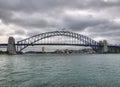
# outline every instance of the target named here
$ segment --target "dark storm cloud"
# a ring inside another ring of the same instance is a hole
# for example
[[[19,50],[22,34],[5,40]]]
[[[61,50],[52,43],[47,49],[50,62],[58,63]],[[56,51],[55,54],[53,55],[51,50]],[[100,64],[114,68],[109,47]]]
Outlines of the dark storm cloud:
[[[33,29],[35,33],[35,34],[40,32],[38,31],[47,31],[51,30],[48,28],[53,28],[53,29],[61,27],[64,27],[71,30],[72,31],[78,31],[78,32],[87,30],[90,35],[94,37],[105,37],[110,38],[107,36],[110,36],[118,38],[120,35],[119,36],[120,30],[120,23],[116,23],[115,21],[110,21],[113,20],[115,19],[113,18],[119,18],[120,20],[120,11],[119,13],[120,7],[120,0],[0,0],[0,21],[1,19],[3,23],[7,25],[12,24],[23,28],[24,30],[19,30],[19,28],[15,30],[15,33],[19,35],[25,35],[25,34],[29,36],[33,34]],[[91,12],[95,12],[94,15],[89,15],[87,12],[86,15],[81,15],[75,16],[75,14],[70,15],[65,13],[65,11],[70,11],[74,13],[74,11],[87,11],[89,10]],[[99,13],[100,16],[98,17],[95,15],[99,15],[96,13]],[[36,16],[33,14],[41,14],[37,16]],[[28,32],[27,34],[25,31],[25,29]],[[16,15],[17,13],[17,17]]]
[[[102,0],[74,0],[76,1],[72,0],[67,1],[69,0],[28,0],[30,1],[26,0],[0,0],[0,10],[4,11],[2,12],[0,12],[1,13],[4,15],[10,14],[10,15],[3,17],[0,15],[0,18],[6,21],[7,19],[8,21],[11,20],[11,13],[9,12],[24,12],[29,14],[27,15],[33,14],[31,13],[39,12],[37,13],[41,12],[41,14],[44,13],[43,15],[46,14],[51,15],[49,14],[59,15],[59,13],[65,10],[72,10],[70,9],[77,10],[75,9],[81,10],[79,9],[83,10],[82,9],[88,10],[89,9],[96,10],[100,9],[98,10],[105,10],[107,8],[111,8],[118,7],[116,8],[120,7],[120,1],[118,0],[111,0],[108,2],[106,2]]]
[[[78,30],[76,31],[87,29],[85,28],[91,27],[98,26],[102,24],[102,26],[105,22],[106,23],[110,21],[103,19],[96,19],[91,16],[84,16],[74,17],[68,16],[64,18],[64,22],[68,28],[72,29],[73,30]]]
[[[5,22],[9,21],[10,19],[11,21],[11,17],[14,15],[10,12],[12,11],[5,11],[0,9],[0,19]]]
[[[118,0],[108,0],[108,2],[106,2],[102,0],[68,0],[70,1],[66,0],[28,0],[30,1],[26,0],[0,0],[0,8],[5,10],[20,11],[30,12],[39,11],[52,11],[56,9],[58,10],[65,9],[72,9],[70,8],[77,9],[99,9],[108,7],[112,8],[110,7],[119,7],[120,5],[120,1]]]
[[[120,25],[116,23],[112,22],[108,21],[110,22],[104,22],[104,23],[97,26],[94,26],[86,30],[91,33],[88,34],[93,37],[99,36],[100,37],[106,37],[106,39],[109,38],[107,39],[115,38],[113,39],[118,38],[119,38],[120,41]]]
[[[32,27],[32,28],[36,27],[40,28],[49,27],[49,23],[48,25],[47,20],[41,19],[37,20],[25,19],[15,19],[11,20],[11,23],[13,23],[23,27],[30,27],[28,28]]]

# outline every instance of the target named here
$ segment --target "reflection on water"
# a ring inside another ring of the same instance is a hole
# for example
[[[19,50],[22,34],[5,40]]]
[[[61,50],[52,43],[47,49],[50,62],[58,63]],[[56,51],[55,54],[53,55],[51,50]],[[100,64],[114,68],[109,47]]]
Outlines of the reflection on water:
[[[16,55],[10,56],[4,55],[0,55],[0,87],[119,87],[120,83],[120,55],[118,54],[104,54],[82,55],[70,54],[72,55],[67,55],[47,54],[42,54],[44,55],[38,54],[25,54],[23,55]]]

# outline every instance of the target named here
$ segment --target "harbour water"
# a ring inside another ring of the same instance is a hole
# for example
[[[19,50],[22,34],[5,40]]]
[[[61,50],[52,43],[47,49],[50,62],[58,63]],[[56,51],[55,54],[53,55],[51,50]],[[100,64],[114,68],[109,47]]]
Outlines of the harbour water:
[[[119,87],[120,85],[120,54],[68,54],[70,55],[62,54],[25,54],[21,55],[10,55],[12,56],[4,55],[0,55],[0,87]]]

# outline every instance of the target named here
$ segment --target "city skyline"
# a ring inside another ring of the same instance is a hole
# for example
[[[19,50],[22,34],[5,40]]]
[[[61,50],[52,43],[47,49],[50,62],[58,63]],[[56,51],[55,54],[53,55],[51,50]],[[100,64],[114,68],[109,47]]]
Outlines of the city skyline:
[[[9,36],[13,36],[16,40],[20,40],[33,35],[39,34],[39,33],[51,31],[58,30],[65,28],[69,31],[75,32],[88,36],[97,41],[105,39],[110,43],[116,44],[116,43],[120,44],[120,11],[119,13],[120,7],[120,1],[118,0],[75,0],[77,1],[71,0],[43,0],[29,0],[29,2],[26,0],[0,0],[0,42],[2,43],[6,43],[8,39]]]

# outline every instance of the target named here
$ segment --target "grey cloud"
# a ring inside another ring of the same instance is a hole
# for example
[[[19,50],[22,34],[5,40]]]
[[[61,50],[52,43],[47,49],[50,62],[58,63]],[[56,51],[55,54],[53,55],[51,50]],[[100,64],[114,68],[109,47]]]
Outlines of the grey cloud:
[[[7,23],[8,22],[9,24],[9,21],[13,15],[12,12],[8,11],[5,11],[0,9],[0,19],[5,22]]]
[[[63,19],[65,24],[68,26],[66,27],[69,27],[71,29],[78,30],[76,31],[87,29],[85,28],[97,26],[103,24],[104,26],[104,23],[108,22],[108,20],[102,19],[96,19],[91,16],[83,16],[77,17],[73,17],[69,16],[71,17],[68,16]]]
[[[23,28],[24,28],[24,30],[19,30],[19,28],[15,30],[15,34],[20,35],[20,34],[23,35],[31,36],[31,35],[39,33],[39,31],[48,31],[52,29],[52,28],[55,29],[60,27],[64,27],[71,30],[72,31],[83,31],[87,30],[90,36],[91,35],[93,37],[103,37],[110,38],[111,34],[113,38],[119,38],[120,28],[120,23],[111,22],[110,20],[113,20],[112,18],[120,18],[120,11],[119,13],[120,7],[120,1],[118,0],[110,0],[107,2],[106,2],[103,0],[60,0],[0,0],[0,18],[4,24],[11,24],[19,26]],[[105,14],[100,17],[102,18],[95,17],[86,13],[86,15],[82,15],[78,16],[70,15],[65,14],[65,11],[75,11],[73,10],[85,11],[90,10],[88,11],[98,12],[98,13],[102,12]],[[26,14],[24,18],[24,15],[20,16],[19,18],[15,17],[15,13],[21,14],[22,13]],[[32,18],[31,16],[36,13],[41,14],[41,15],[35,18]],[[109,18],[107,18],[107,16],[111,16],[111,19]],[[102,16],[106,16],[104,18],[103,20]],[[27,17],[26,15],[30,16],[31,17]],[[34,31],[36,33],[33,33],[33,29]],[[27,31],[27,33],[24,31],[25,30]]]
[[[2,32],[0,32],[0,36],[2,36],[7,33],[6,32],[4,29],[0,29]]]
[[[17,19],[12,20],[11,22],[23,27],[30,27],[28,28],[33,27],[37,27],[41,28],[48,27],[49,26],[47,22],[47,20],[39,19],[41,20],[31,20],[27,19],[29,20]]]
[[[15,34],[19,35],[23,35],[27,33],[23,30],[21,29],[16,29],[14,33]]]
[[[88,29],[89,33],[91,31],[95,33],[103,33],[101,32],[113,33],[114,35],[114,32],[118,31],[116,32],[120,32],[120,25],[118,23],[107,21],[109,22],[106,22],[97,26],[93,26],[93,27]]]
[[[15,19],[14,19],[11,17],[15,15],[12,14],[12,11],[19,12],[17,11],[22,11],[26,13],[30,11],[33,12],[31,11],[35,12],[39,12],[38,13],[42,11],[46,12],[42,15],[47,14],[49,15],[52,10],[55,15],[57,15],[60,13],[59,9],[60,10],[69,9],[73,8],[74,9],[79,9],[98,8],[100,9],[106,6],[106,7],[108,6],[112,7],[110,6],[119,6],[116,4],[119,4],[119,1],[115,2],[105,2],[102,0],[90,0],[92,1],[86,0],[79,0],[73,1],[75,0],[70,0],[69,2],[64,0],[47,0],[41,1],[43,0],[38,0],[32,1],[34,0],[29,0],[29,2],[26,0],[12,0],[12,2],[9,2],[9,0],[1,0],[0,2],[0,6],[2,10],[1,12],[0,17],[4,22],[9,23],[13,23],[17,24],[21,26],[38,27],[44,27],[49,26],[47,27],[54,26],[54,23],[48,23],[47,21],[47,17],[46,19],[34,20]],[[64,22],[67,26],[65,27],[69,27],[73,29],[79,29],[79,28],[83,29],[88,26],[93,26],[101,23],[102,21],[104,24],[104,20],[100,20],[92,19],[88,17],[83,19],[79,18],[73,18],[75,17],[69,18],[71,17],[65,17],[67,18],[63,19],[63,24]],[[58,17],[59,18],[55,20],[60,20],[58,15]],[[56,11],[58,11],[58,13],[56,14]],[[30,15],[29,13],[28,15]],[[58,10],[55,10],[56,9]],[[48,11],[50,12],[47,12]],[[64,14],[63,15],[64,17]],[[79,27],[80,26],[82,27]]]
[[[0,8],[6,10],[18,11],[31,12],[38,11],[42,12],[59,10],[68,9],[72,9],[70,8],[75,9],[97,9],[111,7],[109,8],[114,7],[119,7],[120,5],[120,1],[112,2],[114,1],[110,2],[105,2],[102,0],[74,0],[76,1],[72,0],[68,0],[70,1],[64,0],[28,0],[30,1],[26,0],[10,0],[12,1],[6,0],[1,0],[0,3]]]
[[[91,36],[98,36],[101,37],[99,36],[104,37],[110,37],[108,38],[113,37],[120,37],[120,32],[119,34],[120,30],[116,30],[112,29],[114,30],[110,30],[106,32],[107,31],[98,30],[98,32],[92,33],[91,32]]]

